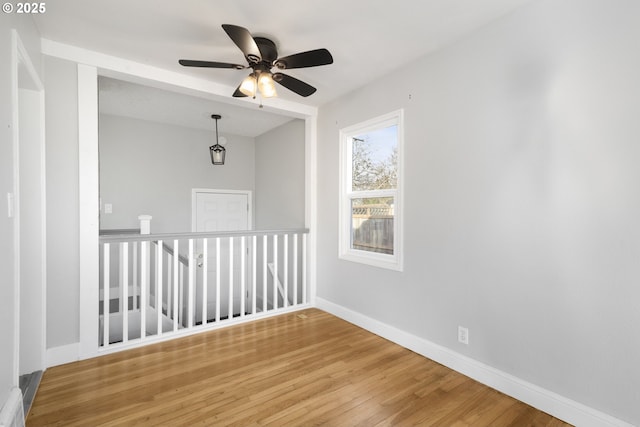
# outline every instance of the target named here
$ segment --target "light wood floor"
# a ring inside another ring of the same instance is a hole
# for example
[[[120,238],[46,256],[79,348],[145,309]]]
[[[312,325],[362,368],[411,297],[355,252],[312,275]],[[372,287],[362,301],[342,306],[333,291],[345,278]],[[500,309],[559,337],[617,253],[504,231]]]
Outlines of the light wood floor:
[[[99,426],[103,425],[230,426],[268,425],[279,426],[310,426],[315,425],[348,426],[430,425],[441,426],[563,426],[567,424],[410,351],[319,310],[308,310],[93,359],[51,368],[46,371],[27,420],[27,426]]]

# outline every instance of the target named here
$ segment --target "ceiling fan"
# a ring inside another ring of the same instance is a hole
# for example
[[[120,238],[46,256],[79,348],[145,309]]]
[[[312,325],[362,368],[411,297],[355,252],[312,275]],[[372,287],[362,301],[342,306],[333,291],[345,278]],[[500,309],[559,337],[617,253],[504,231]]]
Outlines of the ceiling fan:
[[[280,72],[271,73],[272,68],[282,70],[311,67],[332,64],[334,59],[327,49],[316,49],[278,58],[277,49],[274,42],[264,37],[253,37],[247,29],[236,25],[223,24],[222,28],[243,53],[249,65],[195,60],[186,60],[182,59],[178,61],[182,66],[213,68],[228,68],[240,70],[249,68],[253,71],[241,83],[233,94],[234,97],[245,97],[250,96],[255,97],[258,92],[265,98],[276,96],[274,81],[299,95],[306,97],[316,92],[316,88],[300,80]]]

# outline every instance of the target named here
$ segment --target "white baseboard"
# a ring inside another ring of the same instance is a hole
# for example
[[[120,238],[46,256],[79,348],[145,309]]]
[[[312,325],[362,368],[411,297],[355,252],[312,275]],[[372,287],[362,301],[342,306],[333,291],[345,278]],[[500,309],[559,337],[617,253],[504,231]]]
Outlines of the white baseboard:
[[[46,350],[46,366],[47,368],[73,362],[80,360],[79,352],[80,348],[79,343],[74,343],[66,345],[55,347]]]
[[[317,297],[315,306],[345,320],[452,369],[564,421],[577,426],[594,427],[608,426],[629,427],[634,427],[623,421],[511,375],[434,343],[319,297]]]

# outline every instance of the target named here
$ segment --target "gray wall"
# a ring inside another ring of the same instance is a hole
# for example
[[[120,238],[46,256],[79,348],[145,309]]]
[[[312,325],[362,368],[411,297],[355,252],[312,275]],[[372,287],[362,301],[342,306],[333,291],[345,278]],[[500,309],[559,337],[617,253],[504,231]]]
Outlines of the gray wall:
[[[78,107],[77,64],[72,62],[51,57],[44,56],[45,77],[46,139],[47,215],[47,347],[51,348],[76,343],[79,339],[79,267],[78,262],[79,252],[78,241],[79,237],[78,160]]]
[[[153,216],[151,229],[153,233],[191,232],[191,188],[204,188],[248,190],[254,191],[254,138],[227,135],[227,158],[224,166],[215,166],[211,164],[208,147],[213,144],[211,132],[140,120],[101,114],[99,126],[100,172],[100,194],[103,205],[110,202],[113,206],[113,214],[101,213],[100,229],[138,228],[138,214],[148,214]]]
[[[320,109],[318,164],[318,296],[443,346],[520,378],[634,424],[640,424],[640,285],[640,226],[639,158],[640,118],[640,50],[636,47],[640,36],[640,2],[633,0],[539,0],[447,47]],[[395,272],[338,260],[338,129],[399,108],[405,108],[405,272]],[[457,342],[457,325],[469,327],[470,344],[465,346]]]
[[[13,219],[7,218],[7,194],[14,191],[13,167],[12,126],[12,111],[18,106],[12,105],[11,88],[11,29],[17,30],[38,73],[41,74],[41,63],[39,34],[31,18],[25,15],[9,14],[1,13],[0,18],[0,84],[0,151],[0,335],[0,399],[0,408],[4,403],[12,386],[17,386],[17,379],[13,377],[15,360],[14,353],[15,317],[14,294],[14,266],[15,258],[13,250]]]
[[[111,185],[101,176],[101,193],[103,202],[113,203],[113,215],[102,215],[102,226],[108,228],[137,227],[137,217],[141,212],[153,215],[152,232],[190,231],[190,189],[196,187],[243,189],[255,190],[256,169],[264,170],[261,159],[255,157],[254,139],[227,134],[227,163],[221,167],[211,165],[207,152],[212,135],[208,132],[112,116],[101,115],[99,132],[102,174],[108,173],[114,179]],[[46,76],[45,80],[47,119],[47,234],[49,262],[47,268],[47,349],[54,348],[79,342],[79,320],[78,210],[78,136],[77,107],[77,63],[45,56]],[[280,179],[284,182],[272,181],[275,186],[286,187],[290,180],[285,173]],[[291,166],[292,170],[304,169],[304,155],[299,165]],[[131,177],[135,168],[141,168],[145,172]],[[179,168],[184,168],[180,173],[164,173]],[[140,192],[138,185],[147,185],[147,190]],[[304,209],[304,195],[297,205]],[[295,131],[285,131],[281,138],[288,134],[295,135]],[[160,187],[160,192],[148,190]],[[169,198],[171,202],[157,202]],[[187,182],[186,175],[194,181]],[[285,227],[296,227],[297,223]],[[290,210],[300,209],[292,206]]]
[[[256,138],[255,150],[256,154],[256,168],[255,219],[257,229],[276,229],[305,227],[305,124],[303,120],[295,119],[281,126]]]

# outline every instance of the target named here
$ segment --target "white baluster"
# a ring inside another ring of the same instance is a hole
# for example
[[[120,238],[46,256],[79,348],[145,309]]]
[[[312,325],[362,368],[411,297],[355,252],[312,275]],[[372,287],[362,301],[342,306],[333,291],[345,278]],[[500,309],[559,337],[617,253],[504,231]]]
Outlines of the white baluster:
[[[184,326],[184,276],[185,266],[181,264],[179,271],[179,303],[178,307],[179,313],[179,323]]]
[[[246,280],[245,276],[246,270],[246,236],[241,236],[241,282],[240,280],[241,287],[241,291],[240,316],[241,318],[245,316],[245,309],[246,285],[245,280]]]
[[[117,289],[118,293],[117,298],[117,305],[116,309],[118,314],[122,314],[124,307],[124,299],[123,278],[125,270],[123,270],[124,266],[122,259],[122,243],[118,245],[119,251],[118,264]]]
[[[273,263],[274,267],[273,276],[273,309],[277,311],[278,305],[278,286],[277,288],[278,281],[278,235],[273,235]]]
[[[133,252],[132,257],[133,261],[132,270],[132,289],[133,305],[132,310],[134,311],[138,309],[138,294],[139,296],[138,289],[138,242],[132,242],[132,246]]]
[[[298,305],[298,234],[294,234],[293,237],[294,238],[293,243],[293,305]]]
[[[220,312],[221,306],[220,302],[221,292],[220,293],[221,287],[221,280],[220,267],[221,263],[220,244],[220,239],[218,236],[216,239],[216,317],[215,315],[216,322],[220,322]]]
[[[252,306],[251,313],[256,314],[256,302],[257,280],[256,264],[257,250],[257,236],[253,235],[252,238]]]
[[[147,291],[148,291],[148,269],[149,265],[148,248],[149,242],[144,240],[141,244],[141,268],[140,293],[141,297],[140,306],[140,332],[141,330],[140,338],[143,339],[146,337],[146,309],[149,302]]]
[[[263,312],[267,312],[267,304],[268,300],[267,287],[267,246],[268,248],[267,241],[267,235],[263,235]]]
[[[207,294],[208,288],[208,240],[209,239],[205,238],[202,241],[203,254],[202,265],[202,325],[206,326],[208,318],[207,316],[208,296]]]
[[[163,305],[163,241],[159,240],[157,244],[156,251],[156,289],[157,331],[158,336],[162,335],[162,321],[163,311],[162,313]]]
[[[194,319],[194,293],[195,271],[196,261],[194,257],[194,250],[193,239],[189,239],[188,247],[189,267],[189,277],[187,299],[188,308],[187,313],[187,322],[188,328],[192,328]]]
[[[178,326],[178,321],[179,313],[178,309],[179,297],[179,276],[180,272],[179,261],[179,243],[177,239],[174,242],[173,272],[173,312],[172,310],[173,318],[173,330],[177,332]]]
[[[284,284],[283,282],[284,289],[283,300],[284,307],[288,307],[289,304],[288,299],[288,238],[288,234],[284,234],[284,246],[283,251],[284,249],[283,270],[284,270],[283,275]]]
[[[110,311],[110,291],[110,244],[106,242],[103,246],[103,347],[107,348],[109,344],[109,339],[110,335],[109,331]]]
[[[128,264],[129,259],[128,250],[128,242],[122,242],[120,245],[120,251],[121,277],[120,281],[122,292],[122,310],[123,322],[122,341],[123,343],[128,341],[128,322],[129,306],[128,302],[129,298],[128,291]]]
[[[234,258],[233,254],[234,238],[229,236],[229,287],[228,310],[228,318],[229,320],[233,318],[233,288],[234,290],[233,281],[234,277],[233,270],[233,266]]]
[[[166,313],[169,318],[173,319],[173,286],[172,288],[173,280],[173,263],[174,256],[167,254],[167,306]]]
[[[307,234],[303,234],[302,237],[302,290],[303,294],[302,299],[302,303],[307,303],[307,242]]]

